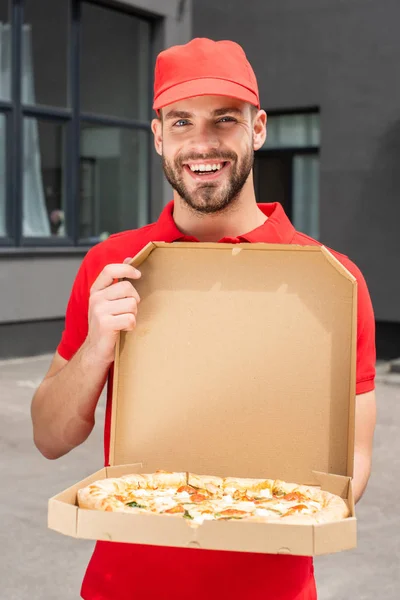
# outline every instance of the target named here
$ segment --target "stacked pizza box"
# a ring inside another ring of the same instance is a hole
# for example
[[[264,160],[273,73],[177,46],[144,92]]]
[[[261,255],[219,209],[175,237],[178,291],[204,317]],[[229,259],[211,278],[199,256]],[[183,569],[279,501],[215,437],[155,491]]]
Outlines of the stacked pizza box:
[[[49,500],[49,527],[74,537],[158,545],[315,556],[356,546],[356,523],[351,481],[353,465],[354,441],[355,365],[357,291],[354,277],[323,247],[304,247],[264,244],[229,244],[151,243],[132,260],[143,274],[135,283],[141,298],[136,330],[121,334],[116,351],[114,370],[110,465]],[[191,520],[178,515],[145,514],[132,503],[132,512],[95,510],[78,506],[79,491],[102,479],[153,473],[161,469],[173,473],[192,473],[205,477],[282,480],[340,496],[349,516],[329,522],[314,520],[206,519],[194,526]]]

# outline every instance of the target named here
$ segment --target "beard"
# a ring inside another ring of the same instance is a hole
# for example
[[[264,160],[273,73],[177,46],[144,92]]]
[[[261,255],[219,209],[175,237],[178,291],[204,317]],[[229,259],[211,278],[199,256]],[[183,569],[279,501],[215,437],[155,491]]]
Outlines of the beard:
[[[164,174],[172,187],[189,207],[199,214],[214,214],[223,211],[234,204],[240,193],[253,167],[254,159],[254,151],[250,146],[248,151],[239,163],[237,154],[230,152],[214,152],[198,155],[191,154],[184,157],[179,157],[171,163],[163,155],[162,159]],[[230,179],[222,185],[217,181],[198,184],[194,190],[190,191],[183,181],[184,162],[193,161],[200,162],[207,159],[219,161],[230,161],[231,175]]]

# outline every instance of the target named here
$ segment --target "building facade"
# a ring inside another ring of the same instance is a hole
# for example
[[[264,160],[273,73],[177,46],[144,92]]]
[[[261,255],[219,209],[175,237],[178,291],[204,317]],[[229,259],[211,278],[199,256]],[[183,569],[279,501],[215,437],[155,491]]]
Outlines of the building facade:
[[[398,65],[400,56],[397,27],[400,17],[400,4],[395,0],[385,0],[385,11],[380,0],[252,0],[247,3],[231,0],[230,4],[212,0],[127,0],[118,2],[89,0],[0,0],[0,357],[19,356],[54,350],[62,330],[65,308],[73,278],[87,249],[116,231],[140,226],[156,218],[171,195],[152,145],[150,126],[153,68],[157,52],[164,47],[203,36],[219,39],[233,39],[243,45],[259,80],[261,103],[269,115],[267,144],[255,156],[255,183],[259,202],[280,201],[298,228],[350,257],[364,271],[376,313],[378,354],[383,358],[400,356],[400,235],[400,171],[397,166],[400,149],[400,122]]]
[[[163,178],[159,158],[153,150],[150,126],[153,69],[156,55],[163,47],[186,42],[191,37],[191,3],[174,0],[126,0],[115,2],[68,0],[0,0],[0,357],[21,356],[53,351],[62,331],[66,305],[75,274],[87,250],[112,232],[141,226],[156,218],[171,194]]]

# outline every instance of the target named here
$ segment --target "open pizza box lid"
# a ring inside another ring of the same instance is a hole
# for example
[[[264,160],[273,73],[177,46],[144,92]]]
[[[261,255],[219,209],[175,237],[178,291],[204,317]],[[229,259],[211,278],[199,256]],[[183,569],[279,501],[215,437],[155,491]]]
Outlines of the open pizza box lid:
[[[324,488],[345,497],[354,510],[350,479],[353,473],[357,286],[355,279],[325,247],[262,244],[150,243],[131,261],[142,273],[141,279],[133,282],[141,298],[136,327],[133,332],[121,334],[117,347],[114,371],[111,428],[110,465],[97,478],[130,472],[183,471],[213,475],[280,479],[305,484],[323,483]],[[254,523],[241,522],[240,537],[244,546],[239,548],[219,534],[219,546],[212,540],[204,541],[213,526],[223,523],[207,521],[200,528],[195,541],[186,541],[188,528],[185,522],[185,540],[175,544],[170,527],[182,528],[181,520],[155,516],[161,542],[154,541],[154,527],[148,542],[145,535],[132,538],[126,529],[126,518],[138,515],[83,511],[75,506],[77,511],[87,513],[81,522],[85,534],[75,531],[75,536],[184,546],[199,543],[200,547],[274,552],[285,546],[280,539],[272,549],[260,550],[256,540]],[[309,543],[305,541],[304,526],[285,525],[290,553],[307,554],[338,550],[355,546],[355,520],[353,516],[340,533],[340,523],[312,527]],[[102,538],[94,522],[111,523],[110,518],[121,523],[118,534],[108,532]],[[316,549],[317,527],[332,528],[332,534]],[[71,503],[85,480],[65,493]],[[250,548],[246,546],[245,529],[249,531]],[[225,522],[225,531],[239,523]],[[274,540],[275,523],[268,535]],[[59,525],[60,517],[48,522]],[[169,530],[164,537],[161,528]]]

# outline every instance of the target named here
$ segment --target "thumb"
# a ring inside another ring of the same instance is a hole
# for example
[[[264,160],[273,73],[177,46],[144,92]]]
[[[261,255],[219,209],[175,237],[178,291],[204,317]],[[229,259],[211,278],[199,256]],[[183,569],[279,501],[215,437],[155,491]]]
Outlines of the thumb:
[[[137,279],[141,277],[141,272],[136,268],[132,266],[133,270],[135,274],[134,279]],[[128,257],[124,259],[123,264],[130,264],[133,259],[132,257]]]

